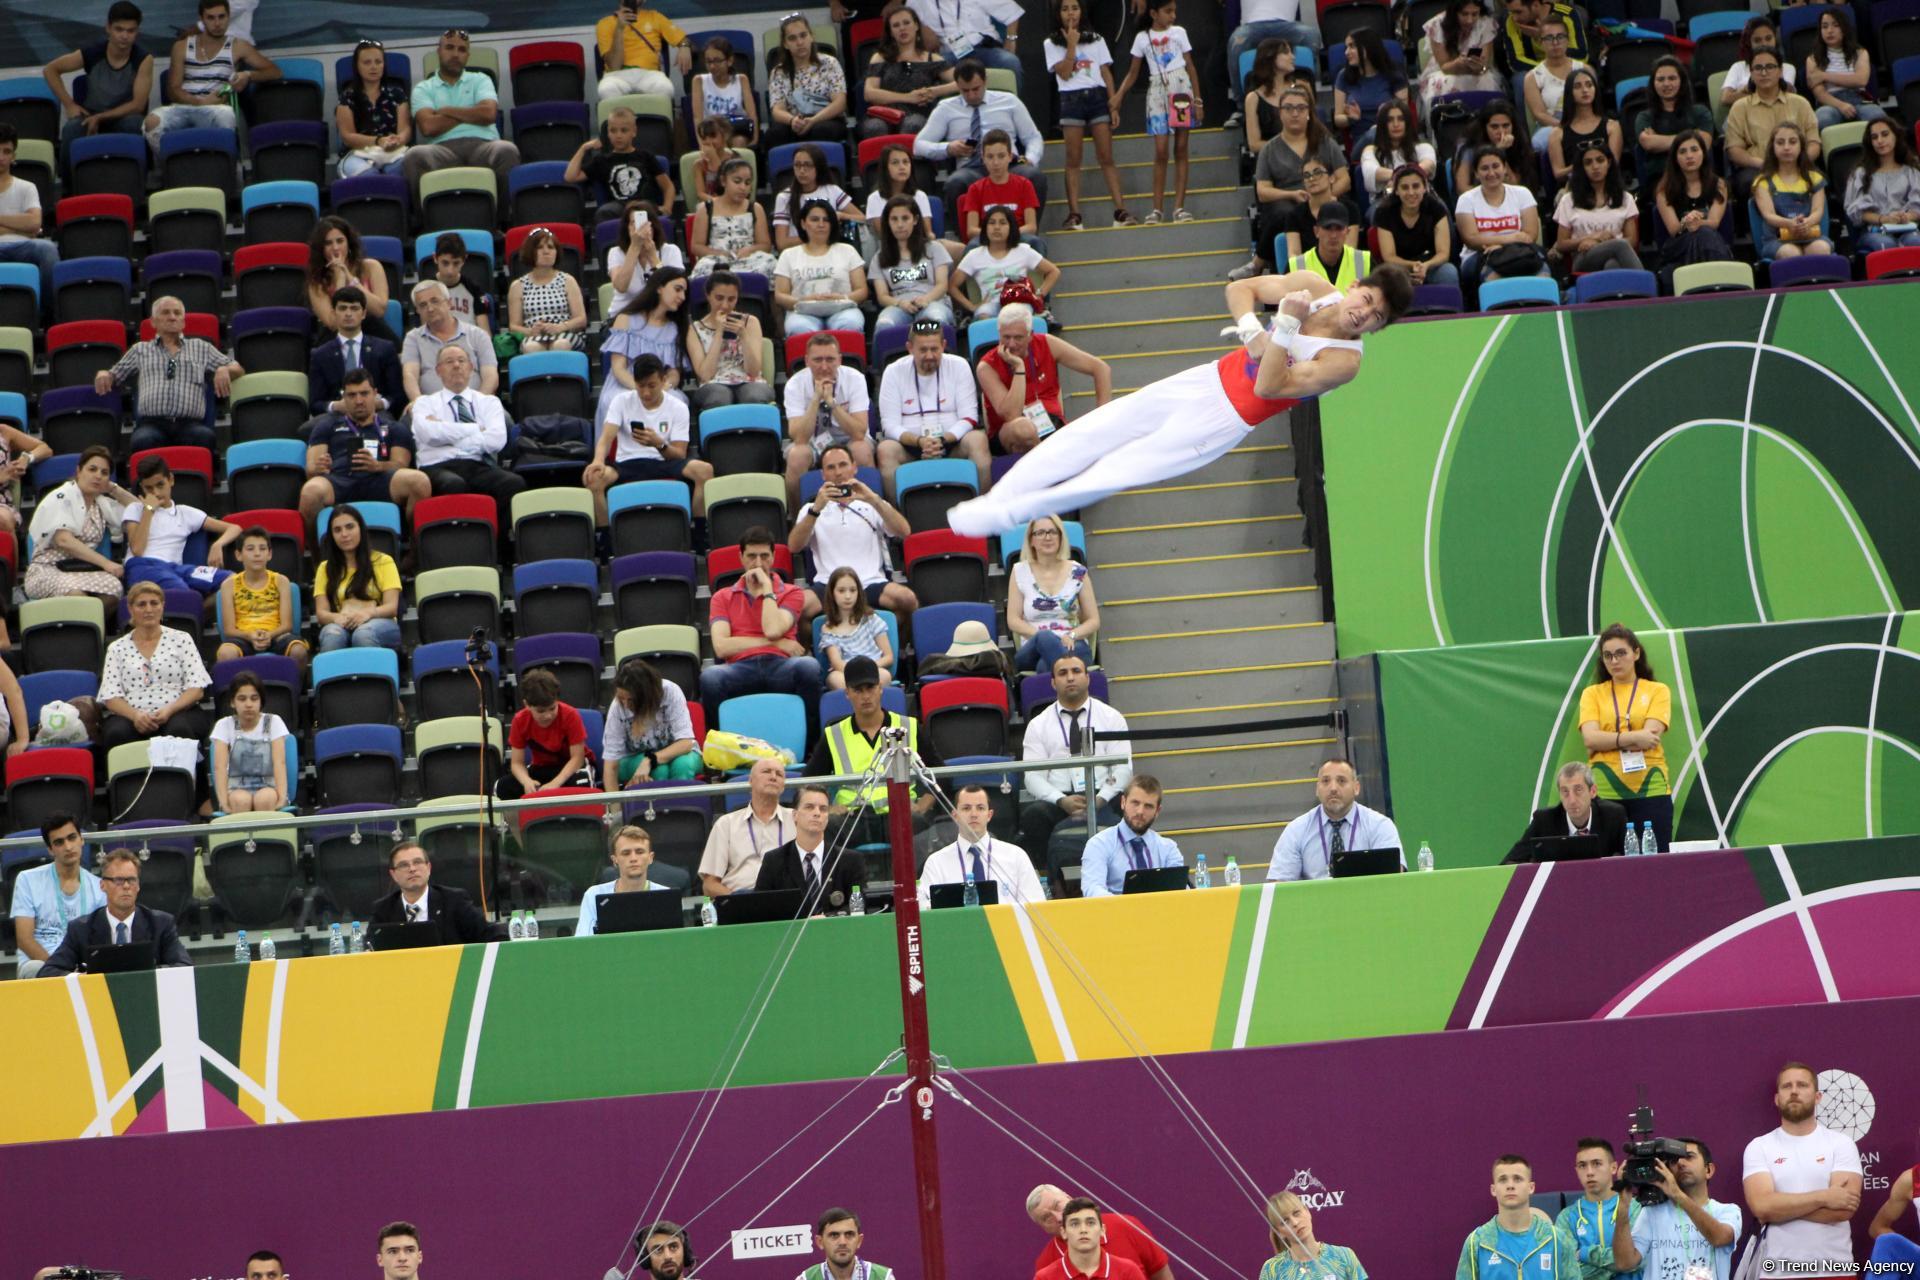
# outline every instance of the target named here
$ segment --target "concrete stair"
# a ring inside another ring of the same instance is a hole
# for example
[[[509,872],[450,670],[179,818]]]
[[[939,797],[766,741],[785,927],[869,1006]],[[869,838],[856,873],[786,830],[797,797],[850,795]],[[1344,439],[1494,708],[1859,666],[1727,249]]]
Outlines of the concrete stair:
[[[1335,743],[1325,725],[1220,735],[1217,725],[1327,714],[1332,709],[1334,634],[1322,617],[1312,559],[1295,495],[1293,459],[1284,419],[1252,431],[1242,445],[1212,466],[1168,482],[1127,490],[1083,512],[1103,620],[1097,658],[1110,680],[1111,699],[1136,729],[1192,729],[1192,735],[1136,743],[1136,769],[1159,777],[1167,793],[1159,828],[1217,871],[1231,852],[1253,878],[1259,876],[1282,825],[1314,804],[1312,774]],[[1056,175],[1045,225],[1051,258],[1064,269],[1054,300],[1068,341],[1111,362],[1121,394],[1229,351],[1223,293],[1226,272],[1247,259],[1246,190],[1235,185],[1234,136],[1211,129],[1195,134],[1188,207],[1193,222],[1112,228],[1104,181],[1091,166],[1083,172],[1081,208],[1089,229],[1064,233],[1064,182]],[[1150,207],[1152,139],[1137,135],[1115,139],[1129,210],[1138,217]],[[1093,394],[1077,384],[1069,388],[1069,415],[1090,411]]]

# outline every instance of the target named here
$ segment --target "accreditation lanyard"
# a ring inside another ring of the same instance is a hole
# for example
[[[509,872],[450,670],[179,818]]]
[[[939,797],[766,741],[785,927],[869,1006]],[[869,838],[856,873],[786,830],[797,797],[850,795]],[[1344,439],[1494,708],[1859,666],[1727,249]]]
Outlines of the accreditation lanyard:
[[[762,855],[758,843],[755,817],[749,808],[746,825],[754,853],[756,857]],[[776,831],[772,847],[778,848],[785,843],[783,822],[776,812],[773,822]]]
[[[1617,685],[1610,681],[1609,686],[1614,708],[1617,734],[1629,730],[1640,677],[1636,674],[1627,702],[1626,718],[1622,718],[1617,692]]]
[[[1317,828],[1323,853],[1323,862],[1330,866],[1330,854],[1327,842],[1328,823],[1323,807],[1317,813]],[[1357,817],[1354,809],[1350,809],[1347,818],[1341,820],[1349,823],[1349,832],[1357,834]],[[1345,847],[1350,850],[1361,847],[1351,837]]]
[[[944,357],[934,372],[935,388],[931,411],[925,407],[928,403],[922,383],[920,372],[916,364],[912,369],[918,408],[913,412],[916,419],[930,415],[939,416],[942,412],[942,385],[944,362]]]

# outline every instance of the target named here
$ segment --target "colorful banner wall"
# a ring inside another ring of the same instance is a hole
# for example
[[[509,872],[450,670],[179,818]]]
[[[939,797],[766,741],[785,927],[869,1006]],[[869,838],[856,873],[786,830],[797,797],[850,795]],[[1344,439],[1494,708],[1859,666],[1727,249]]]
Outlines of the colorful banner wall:
[[[1529,1027],[1165,1057],[1163,1079],[1135,1060],[964,1072],[937,1098],[947,1275],[1027,1276],[1044,1238],[1024,1219],[1027,1190],[1049,1180],[1139,1215],[1170,1251],[1176,1280],[1246,1280],[1270,1252],[1253,1196],[1292,1187],[1313,1205],[1317,1238],[1354,1247],[1371,1276],[1429,1279],[1450,1276],[1464,1235],[1491,1216],[1490,1161],[1506,1150],[1530,1155],[1540,1191],[1574,1188],[1574,1141],[1591,1132],[1621,1140],[1643,1085],[1661,1134],[1701,1136],[1717,1157],[1712,1194],[1737,1205],[1743,1146],[1778,1123],[1769,1101],[1775,1068],[1794,1057],[1814,1063],[1824,1085],[1820,1119],[1856,1139],[1866,1171],[1856,1236],[1885,1200],[1890,1180],[1913,1161],[1920,1114],[1920,1061],[1900,1029],[1920,1025],[1920,998]],[[899,1105],[880,1107],[888,1081],[733,1088],[713,1108],[682,1178],[667,1166],[696,1109],[692,1095],[630,1098],[126,1140],[109,1153],[83,1142],[0,1149],[0,1180],[8,1189],[0,1271],[17,1278],[45,1265],[80,1261],[158,1280],[236,1276],[253,1249],[275,1249],[296,1278],[372,1276],[377,1228],[396,1218],[419,1226],[425,1277],[491,1280],[597,1276],[633,1257],[622,1249],[637,1225],[664,1215],[689,1226],[700,1275],[740,1280],[789,1280],[811,1261],[810,1223],[829,1204],[860,1213],[867,1259],[922,1277],[906,1121]],[[688,1000],[647,1022],[651,1058],[675,1057]],[[1189,1099],[1246,1174],[1240,1183],[1171,1100]],[[852,997],[812,1028],[817,1039],[837,1039],[862,1006]],[[742,1261],[726,1248],[736,1231],[756,1227],[758,1257]],[[643,1018],[609,1005],[600,1025]],[[1644,935],[1608,924],[1619,946]]]
[[[1322,406],[1340,653],[1593,634],[1616,619],[1636,628],[1692,627],[1897,611],[1920,606],[1920,361],[1913,360],[1912,317],[1920,311],[1920,282],[1496,315],[1398,326],[1370,340],[1366,374]]]
[[[1908,614],[1638,633],[1655,676],[1672,688],[1673,720],[1664,743],[1676,813],[1675,838],[1738,845],[1808,842],[1920,832],[1920,617]],[[1554,774],[1562,762],[1587,759],[1578,731],[1580,694],[1597,677],[1597,644],[1583,638],[1378,654],[1394,817],[1406,841],[1431,840],[1444,865],[1497,862],[1525,828],[1530,808],[1558,802]]]
[[[1169,1054],[1515,1024],[1920,995],[1920,968],[1883,962],[1886,940],[1920,936],[1920,838],[1515,868],[1501,867],[1040,905],[1023,917],[1009,907],[931,913],[926,923],[933,1043],[961,1069]],[[737,1066],[728,1074],[744,1015],[781,958],[785,927],[759,926],[453,948],[0,985],[0,1019],[15,1046],[0,1097],[0,1143],[221,1128],[703,1089],[725,1074],[734,1087],[866,1076],[900,1041],[893,921],[874,917],[809,922]]]

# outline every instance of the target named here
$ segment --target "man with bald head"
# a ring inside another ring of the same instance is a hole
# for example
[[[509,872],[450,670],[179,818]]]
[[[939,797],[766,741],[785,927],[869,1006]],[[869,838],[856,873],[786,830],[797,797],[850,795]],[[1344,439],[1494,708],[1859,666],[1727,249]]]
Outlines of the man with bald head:
[[[1105,1250],[1112,1255],[1135,1263],[1148,1280],[1173,1280],[1168,1255],[1136,1217],[1112,1211],[1101,1214],[1105,1232]],[[1050,1237],[1033,1266],[1036,1275],[1049,1267],[1058,1266],[1067,1255],[1063,1232],[1062,1211],[1072,1197],[1067,1192],[1052,1184],[1040,1184],[1030,1192],[1026,1204],[1028,1217]]]
[[[525,479],[498,466],[495,457],[506,445],[507,416],[499,398],[473,387],[474,366],[465,346],[450,342],[438,349],[435,368],[442,389],[415,400],[411,412],[411,429],[417,449],[414,466],[427,474],[434,495],[477,493],[493,498],[498,509],[499,526],[504,534],[510,527],[512,498],[526,488]]]

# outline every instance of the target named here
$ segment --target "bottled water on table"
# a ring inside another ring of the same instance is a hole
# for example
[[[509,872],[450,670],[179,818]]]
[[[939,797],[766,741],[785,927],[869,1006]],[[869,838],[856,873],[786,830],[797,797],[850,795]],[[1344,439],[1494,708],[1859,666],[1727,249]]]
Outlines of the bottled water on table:
[[[979,906],[979,896],[977,884],[970,868],[966,871],[963,892],[963,906]]]
[[[1644,821],[1642,827],[1642,833],[1640,843],[1640,850],[1643,855],[1659,853],[1657,838],[1651,821]]]
[[[1422,841],[1417,856],[1417,869],[1421,872],[1430,872],[1434,870],[1435,862],[1433,853],[1427,841]]]
[[[367,936],[363,922],[355,921],[352,926],[352,930],[349,948],[351,954],[361,954],[367,952]]]
[[[510,917],[508,929],[508,937],[510,941],[524,940],[525,934],[524,911],[514,911]]]
[[[252,957],[245,929],[240,929],[237,934],[234,952],[234,960],[238,963],[249,963]]]
[[[717,913],[710,897],[703,897],[699,912],[700,924],[704,927],[713,927],[717,925]]]
[[[263,933],[259,945],[259,959],[263,961],[271,961],[276,959],[276,948],[270,936]]]
[[[1636,856],[1641,852],[1638,837],[1633,823],[1629,821],[1626,825],[1624,837],[1624,856]]]
[[[1211,887],[1211,879],[1204,854],[1197,854],[1193,876],[1195,887],[1199,889],[1206,889]]]
[[[862,887],[857,884],[852,887],[848,910],[850,915],[860,916],[866,913],[865,901]]]
[[[346,953],[346,942],[341,925],[337,922],[330,925],[328,941],[328,954],[332,956],[342,955]]]
[[[1238,887],[1242,884],[1241,872],[1236,859],[1233,855],[1229,855],[1223,869],[1223,884],[1228,887]]]

